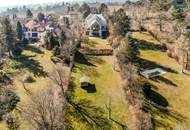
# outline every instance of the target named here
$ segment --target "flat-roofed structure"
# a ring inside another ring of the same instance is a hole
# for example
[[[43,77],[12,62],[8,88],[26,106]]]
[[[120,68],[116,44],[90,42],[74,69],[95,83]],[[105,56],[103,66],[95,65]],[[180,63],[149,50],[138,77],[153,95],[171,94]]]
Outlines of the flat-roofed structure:
[[[163,74],[167,73],[167,71],[161,68],[154,68],[156,69],[144,70],[146,71],[141,71],[140,74],[146,78],[152,78]]]

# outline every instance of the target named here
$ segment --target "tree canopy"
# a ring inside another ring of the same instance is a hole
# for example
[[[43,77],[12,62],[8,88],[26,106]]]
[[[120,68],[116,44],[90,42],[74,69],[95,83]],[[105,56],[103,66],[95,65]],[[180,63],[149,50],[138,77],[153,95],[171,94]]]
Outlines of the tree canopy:
[[[29,8],[26,12],[26,16],[30,18],[31,17],[33,17],[33,14]]]
[[[90,6],[86,3],[84,2],[80,8],[79,10],[83,15],[84,20],[91,12]]]
[[[22,26],[19,20],[17,23],[16,30],[16,34],[18,39],[21,40],[22,40],[23,36],[23,31]]]
[[[44,14],[40,12],[40,14],[39,12],[37,16],[38,20],[38,21],[42,22],[45,18],[45,15]]]
[[[113,35],[120,35],[125,36],[128,31],[129,31],[130,27],[130,20],[128,16],[126,14],[124,10],[125,9],[120,9],[117,11],[113,12],[113,15],[111,17],[111,22],[113,30]]]
[[[2,39],[3,45],[6,51],[7,50],[9,52],[9,56],[11,56],[11,52],[14,50],[15,44],[16,43],[15,40],[15,35],[16,35],[14,30],[13,29],[13,28],[9,19],[10,18],[5,17],[2,22],[1,25],[2,23]]]

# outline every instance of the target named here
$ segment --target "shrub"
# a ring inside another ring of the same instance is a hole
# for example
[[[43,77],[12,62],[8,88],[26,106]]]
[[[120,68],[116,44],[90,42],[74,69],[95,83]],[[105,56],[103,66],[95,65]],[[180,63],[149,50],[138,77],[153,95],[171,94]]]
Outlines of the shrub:
[[[53,49],[53,55],[56,56],[61,54],[61,48],[57,46]]]
[[[37,16],[38,20],[38,21],[42,22],[45,18],[45,15],[44,14],[40,12],[40,14],[39,12]]]
[[[8,90],[4,89],[0,91],[0,119],[2,119],[2,116],[11,111],[15,108],[17,104],[20,100],[20,99],[15,93],[10,90]]]
[[[181,9],[177,9],[173,11],[172,14],[173,18],[176,19],[182,19],[186,17],[186,16],[185,12]]]
[[[5,73],[2,71],[0,71],[0,86],[5,86],[9,85],[13,83],[12,79]]]
[[[18,47],[13,51],[14,56],[15,55],[21,55],[22,51],[22,48]]]
[[[35,82],[35,80],[33,76],[32,75],[28,75],[24,78],[24,82],[27,83],[31,83]]]
[[[17,130],[19,128],[20,124],[18,120],[18,117],[11,114],[8,114],[6,118],[6,122],[8,126],[9,130]]]
[[[25,46],[26,45],[29,43],[28,39],[24,38],[23,38],[22,42]]]

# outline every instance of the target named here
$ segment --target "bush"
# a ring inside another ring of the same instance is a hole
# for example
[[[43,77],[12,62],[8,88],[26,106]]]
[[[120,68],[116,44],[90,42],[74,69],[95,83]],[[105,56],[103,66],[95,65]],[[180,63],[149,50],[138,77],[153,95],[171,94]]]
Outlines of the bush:
[[[37,16],[38,20],[38,21],[42,22],[45,18],[45,15],[44,14],[40,12],[40,14],[39,12]]]
[[[6,118],[6,122],[8,126],[9,130],[17,130],[19,128],[20,124],[18,120],[18,117],[15,116],[11,114],[8,114]]]
[[[61,54],[61,48],[57,46],[54,48],[53,49],[53,55],[56,56],[57,56]]]
[[[14,83],[13,82],[12,80],[7,74],[2,71],[0,71],[0,86],[6,86]]]
[[[23,38],[22,42],[25,46],[26,45],[29,43],[28,39],[24,38]]]
[[[186,17],[186,16],[185,12],[181,9],[177,9],[173,11],[172,14],[173,18],[176,19],[182,19]]]
[[[14,109],[19,101],[20,101],[20,99],[15,93],[10,90],[8,90],[4,89],[6,90],[1,90],[0,93],[1,100],[0,101],[0,119],[2,119],[2,116],[6,114],[7,113],[8,113]]]
[[[18,47],[13,51],[14,56],[15,55],[21,55],[22,51],[22,48]]]
[[[24,82],[27,83],[32,83],[36,81],[32,75],[28,75],[24,78]]]

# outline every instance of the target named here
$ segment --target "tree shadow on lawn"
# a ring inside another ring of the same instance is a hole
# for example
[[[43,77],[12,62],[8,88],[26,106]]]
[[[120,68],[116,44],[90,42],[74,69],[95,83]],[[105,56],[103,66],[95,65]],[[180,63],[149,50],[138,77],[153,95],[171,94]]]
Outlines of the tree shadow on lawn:
[[[32,51],[32,52],[40,54],[44,54],[44,52],[39,48],[33,45],[29,45],[24,48],[26,50]]]
[[[78,51],[75,57],[75,62],[79,63],[80,64],[84,64],[90,66],[97,66],[94,64],[103,64],[106,62],[102,59],[101,58],[100,56],[95,56],[85,55],[79,52]]]
[[[175,83],[168,79],[164,77],[159,75],[160,76],[157,76],[150,79],[156,82],[163,82],[168,85],[170,85],[176,87],[178,86],[175,84]]]
[[[48,75],[48,73],[44,71],[44,70],[43,66],[41,66],[39,61],[32,59],[31,56],[23,56],[21,55],[22,58],[17,58],[15,59],[16,61],[21,63],[21,67],[23,68],[27,68],[28,70],[34,74],[34,76],[38,76],[41,77],[39,76],[47,77]]]
[[[73,69],[73,72],[76,73],[77,73],[77,70],[79,70],[81,75],[82,76],[97,77],[101,76],[100,75],[100,74],[95,67],[91,67],[83,65],[76,65],[76,63]]]
[[[81,64],[89,66],[96,66],[90,62],[89,61],[89,60],[86,56],[79,52],[77,52],[75,56],[75,62]]]
[[[73,72],[75,72],[76,74],[77,69],[84,75],[92,77],[99,77],[100,75],[100,74],[97,70],[96,65],[91,62],[93,58],[94,58],[95,61],[95,58],[93,57],[88,57],[83,55],[82,53],[78,52],[75,58],[75,62],[79,64],[75,64],[74,69],[73,67]]]
[[[162,127],[166,129],[167,130],[171,130],[172,128],[171,124],[167,123],[167,122],[162,120],[162,121],[155,117],[159,116],[163,118],[163,119],[167,119],[171,121],[177,121],[182,122],[187,120],[187,117],[184,116],[173,110],[167,108],[169,104],[166,98],[161,95],[155,91],[153,90],[151,90],[151,93],[149,98],[148,96],[145,100],[145,102],[143,110],[146,112],[150,113],[151,115],[152,122],[153,126],[153,130],[155,130],[156,127]]]
[[[158,64],[158,63],[144,59],[140,58],[137,59],[137,65],[140,67],[138,67],[140,70],[141,71],[150,69],[161,68],[168,72],[177,74],[178,72],[168,67],[163,66]],[[152,80],[156,82],[163,82],[168,85],[173,85],[171,86],[177,87],[177,84],[176,84],[172,81],[162,76],[155,76],[157,77],[149,78]]]
[[[139,67],[140,71],[146,70],[149,69],[161,68],[168,72],[177,74],[178,72],[175,70],[169,67],[166,67],[159,64],[155,62],[147,60],[148,59],[138,58],[136,62],[137,62],[137,64]]]
[[[148,42],[144,40],[140,40],[133,38],[134,42],[138,43],[135,45],[137,45],[139,49],[144,50],[158,50],[164,52],[166,51],[166,47],[164,47],[164,46],[160,44],[156,44],[151,42]]]
[[[74,97],[74,95],[76,88],[77,84],[75,82],[76,78],[72,76],[71,76],[68,87],[66,92],[67,94],[66,95],[72,98]]]
[[[87,59],[92,63],[101,65],[105,63],[105,61],[100,57],[102,56],[92,56],[88,55]]]

